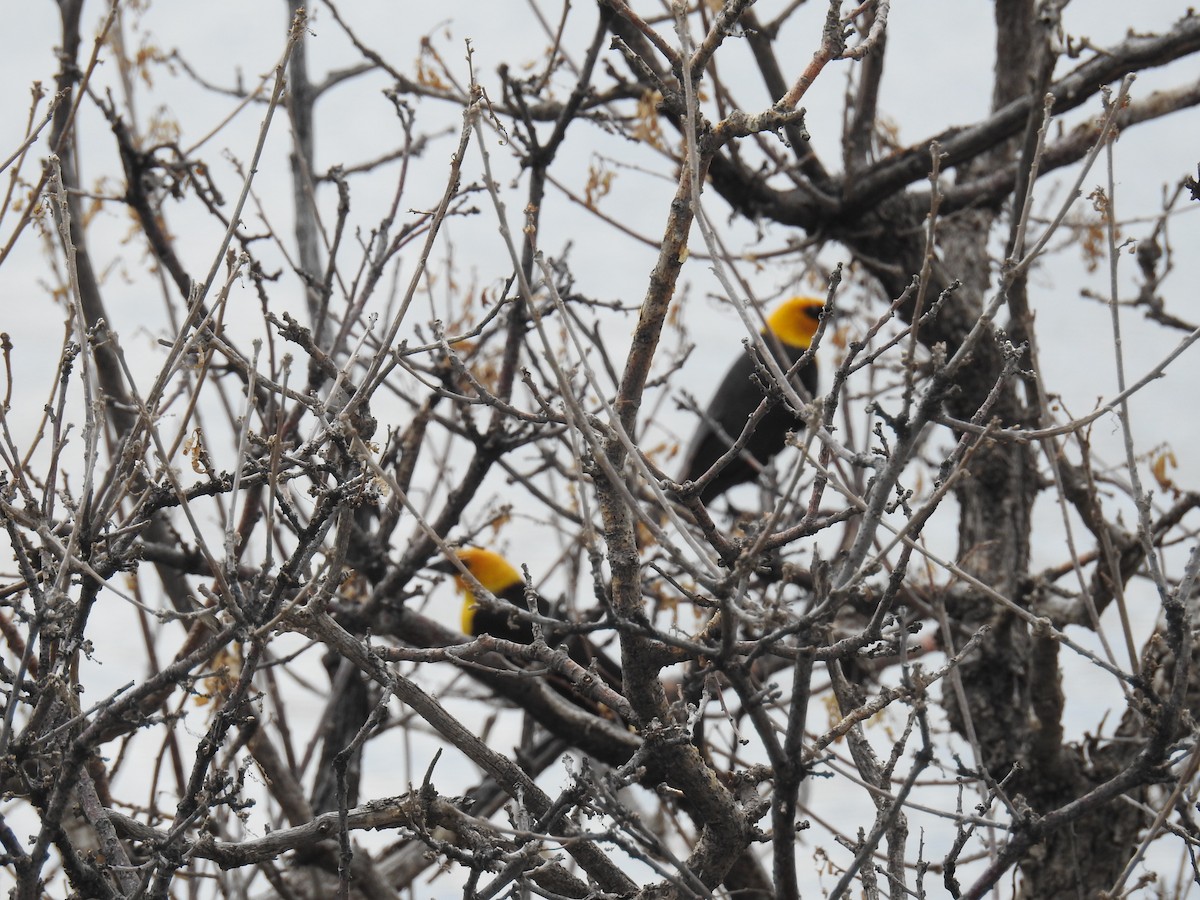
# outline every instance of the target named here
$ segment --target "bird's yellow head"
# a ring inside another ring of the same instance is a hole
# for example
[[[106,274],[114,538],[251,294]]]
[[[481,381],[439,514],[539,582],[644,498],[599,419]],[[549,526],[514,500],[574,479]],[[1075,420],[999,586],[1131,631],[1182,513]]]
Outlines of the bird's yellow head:
[[[783,344],[804,349],[809,347],[818,327],[824,301],[816,297],[796,296],[787,300],[774,309],[766,320],[768,328]]]
[[[517,598],[523,596],[524,584],[521,574],[500,554],[483,548],[463,547],[456,551],[457,557],[478,582],[494,596],[510,599],[515,588]],[[476,608],[475,599],[470,587],[461,574],[454,574],[455,583],[464,599],[461,622],[463,633],[472,634]],[[444,571],[458,572],[451,566],[437,566]]]

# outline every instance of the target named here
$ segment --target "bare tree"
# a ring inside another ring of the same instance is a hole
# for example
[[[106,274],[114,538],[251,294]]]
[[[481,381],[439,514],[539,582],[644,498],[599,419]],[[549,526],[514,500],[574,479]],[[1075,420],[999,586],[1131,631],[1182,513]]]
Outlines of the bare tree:
[[[535,29],[493,72],[478,69],[472,44],[430,32],[414,64],[398,60],[361,9],[288,0],[276,66],[249,86],[220,53],[202,61],[155,46],[145,28],[155,7],[119,0],[90,6],[60,0],[59,69],[52,92],[36,87],[22,143],[3,154],[9,181],[0,211],[0,273],[11,299],[32,292],[17,263],[36,259],[47,298],[27,317],[67,323],[52,381],[29,384],[28,328],[10,300],[0,438],[0,516],[13,562],[2,583],[1,844],[12,897],[526,895],[580,897],[1018,896],[1035,898],[1188,894],[1197,866],[1196,494],[1171,480],[1171,453],[1138,433],[1128,407],[1154,397],[1200,334],[1175,283],[1171,224],[1197,197],[1196,181],[1172,171],[1158,215],[1129,222],[1117,216],[1118,135],[1195,131],[1196,80],[1139,94],[1133,77],[1200,52],[1200,16],[1147,34],[1131,16],[1125,39],[1099,47],[1063,26],[1065,0],[995,0],[993,102],[973,123],[900,146],[880,108],[891,4],[705,2],[506,5]],[[681,483],[677,448],[706,413],[687,380],[700,364],[729,365],[747,353],[762,397],[717,467],[731,464],[772,408],[795,415],[794,436],[754,483],[701,503],[717,469]],[[1063,404],[1046,360],[1079,350],[1079,338],[1036,326],[1040,268],[1079,251],[1109,272],[1109,294],[1075,301],[1111,311],[1111,334],[1089,337],[1078,368],[1115,373],[1117,387],[1083,416]],[[533,625],[529,643],[453,630],[446,570],[466,543],[504,552],[527,582],[515,599],[455,568],[479,604]],[[785,372],[762,317],[777,295],[817,292],[826,305],[807,355]],[[607,205],[630,166],[670,179],[671,195],[641,204],[662,232],[650,235]],[[821,157],[801,104],[845,85],[840,164]],[[397,138],[386,153],[324,163],[319,143],[362,119]],[[187,106],[140,118],[171,78],[224,104],[219,125],[191,120]],[[1162,346],[1148,371],[1133,371],[1121,333],[1144,318]],[[355,55],[325,73],[314,63],[313,17]],[[589,253],[643,285],[623,303],[586,271]],[[692,346],[698,321],[715,313],[742,325],[722,346]],[[122,302],[132,285],[161,291],[162,326]],[[1098,423],[1116,434],[1117,463],[1095,448]],[[796,375],[813,358],[822,375],[814,397]],[[1088,704],[1086,736],[1068,720],[1068,702]],[[263,187],[264,175],[286,173],[290,191]],[[113,222],[134,224],[118,246]]]

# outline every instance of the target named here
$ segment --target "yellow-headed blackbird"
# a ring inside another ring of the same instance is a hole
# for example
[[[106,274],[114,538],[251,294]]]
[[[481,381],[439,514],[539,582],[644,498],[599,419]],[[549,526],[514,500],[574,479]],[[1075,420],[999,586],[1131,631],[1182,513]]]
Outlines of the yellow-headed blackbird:
[[[507,601],[522,610],[528,610],[523,577],[504,557],[494,551],[475,547],[463,547],[455,551],[459,559],[481,585],[498,598]],[[502,610],[488,608],[478,604],[468,584],[460,574],[455,574],[455,582],[463,598],[461,625],[463,632],[475,637],[485,634],[519,643],[531,643],[534,637],[532,623]],[[567,635],[564,642],[570,658],[584,668],[595,667],[602,680],[619,693],[622,685],[620,666],[581,634]],[[537,599],[539,613],[547,618],[553,616],[549,605],[540,595]],[[433,565],[434,570],[457,573],[458,569],[448,562]],[[545,633],[545,639],[552,646],[563,640],[561,634]],[[580,699],[566,687],[555,684],[555,688],[574,700]]]
[[[520,643],[531,643],[534,637],[532,623],[505,610],[479,605],[467,582],[450,563],[442,563],[433,567],[438,570],[454,573],[455,583],[463,599],[461,618],[462,632],[475,637],[483,634]],[[465,547],[456,551],[458,558],[479,583],[493,595],[525,611],[529,609],[525,596],[525,584],[520,573],[500,554],[483,548]],[[539,596],[538,601],[539,613],[544,616],[550,616],[549,605]]]
[[[744,352],[724,377],[693,437],[687,454],[683,480],[694,481],[704,474],[736,441],[765,395],[753,355]],[[785,447],[787,433],[802,427],[802,421],[784,403],[777,403],[762,418],[748,439],[740,456],[727,464],[702,490],[699,497],[705,504],[738,484],[756,480],[763,465]],[[809,347],[818,326],[823,301],[817,298],[797,296],[785,301],[768,316],[763,338],[781,368],[785,371],[800,358]],[[801,382],[811,395],[817,391],[818,375],[815,360],[809,360],[799,372]]]

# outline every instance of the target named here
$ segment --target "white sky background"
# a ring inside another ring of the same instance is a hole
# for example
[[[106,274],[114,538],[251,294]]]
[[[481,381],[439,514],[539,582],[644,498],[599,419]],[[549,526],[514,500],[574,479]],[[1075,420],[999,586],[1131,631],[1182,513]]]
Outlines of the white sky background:
[[[981,0],[900,0],[893,4],[881,109],[907,145],[985,115],[991,97],[992,4]],[[361,39],[409,74],[427,33],[462,84],[467,82],[463,40],[471,39],[476,76],[489,93],[500,95],[496,64],[538,60],[548,44],[524,2],[345,2],[339,8]],[[1106,295],[1107,269],[1087,274],[1075,249],[1039,268],[1030,284],[1047,387],[1077,416],[1116,393],[1108,309],[1080,296],[1082,287]],[[284,3],[213,0],[201,5],[159,0],[124,38],[132,46],[148,38],[162,51],[176,49],[205,78],[219,85],[250,85],[278,61],[288,24]],[[0,328],[12,334],[19,377],[14,414],[32,433],[58,356],[64,313],[46,294],[40,245],[29,231],[15,255],[0,270]],[[607,228],[550,187],[543,211],[541,247],[555,257],[571,242],[570,260],[580,293],[633,305],[644,294],[655,249]],[[125,209],[110,203],[91,228],[92,254],[99,269],[120,258],[102,285],[111,318],[148,381],[158,364],[154,341],[165,330],[164,304],[138,243],[123,246],[131,224]],[[654,171],[623,169],[599,209],[652,241],[660,236],[674,183],[670,164],[592,127],[575,124],[554,174],[578,190],[597,153],[651,167]],[[1191,112],[1125,134],[1117,144],[1117,215],[1151,217],[1158,211],[1164,185],[1171,186],[1200,162],[1200,131]],[[369,160],[400,145],[401,131],[381,91],[391,80],[373,73],[347,82],[327,94],[315,111],[317,170]],[[58,10],[44,0],[21,4],[21,24],[0,34],[0,159],[20,143],[32,80],[52,87]],[[1179,462],[1175,480],[1186,490],[1200,483],[1200,436],[1195,415],[1200,352],[1192,349],[1132,409],[1140,454],[1168,442]],[[740,347],[741,327],[734,313],[711,298],[720,290],[705,263],[695,258],[684,270],[689,338],[697,345],[681,382],[703,404]],[[1140,32],[1163,31],[1188,5],[1170,0],[1075,0],[1066,11],[1067,31],[1101,46],[1118,41],[1131,24]],[[163,110],[183,128],[180,144],[188,147],[227,116],[236,103],[158,68],[151,90],[139,84],[139,126]],[[478,197],[482,216],[449,222],[445,236],[454,245],[459,293],[497,287],[511,272],[485,198]],[[433,141],[419,162],[401,208],[431,208],[441,194],[460,111],[431,100],[415,101],[418,132],[453,131]],[[805,98],[808,130],[828,166],[837,168],[847,64],[831,64]],[[290,141],[281,109],[254,185],[276,227],[291,239]],[[1197,218],[1189,212],[1171,226],[1177,272],[1163,287],[1170,312],[1195,322],[1197,313]],[[252,105],[201,151],[230,201],[238,185],[227,159],[249,160],[263,111]],[[120,171],[105,124],[89,103],[82,108],[83,182],[113,193],[120,187]],[[193,277],[208,271],[221,234],[193,202],[165,209],[173,233],[189,237],[179,248]],[[1128,310],[1123,313],[1127,374],[1133,382],[1182,338]],[[316,3],[308,47],[310,78],[358,61],[329,12]],[[98,640],[97,658],[105,664],[84,705],[137,674],[122,670],[119,661],[132,632],[114,609],[112,633]],[[352,178],[352,225],[368,232],[391,199],[392,174]],[[553,532],[530,525],[528,534],[510,533],[510,554],[539,574],[558,556]],[[793,78],[814,50],[824,5],[810,2],[795,18],[785,38],[796,51],[786,75]],[[1069,732],[1094,729],[1110,688],[1081,665],[1078,674],[1097,686],[1093,693],[1074,692]],[[743,43],[717,56],[724,80],[752,85],[739,98],[767,105]],[[1043,504],[1033,569],[1065,559],[1057,510]],[[1194,60],[1139,77],[1132,95],[1200,76]],[[801,270],[755,272],[743,267],[764,298],[794,289]],[[1097,423],[1093,438],[1100,456],[1117,466],[1123,459],[1115,418]],[[669,397],[659,408],[660,437],[686,438],[692,424]],[[438,251],[430,262],[436,315],[446,318],[449,297]],[[421,774],[419,762],[398,781],[364,781],[364,797],[398,792]],[[1060,202],[1069,170],[1038,185],[1038,211]],[[287,275],[271,294],[300,314],[303,301],[299,282]],[[487,148],[504,181],[516,175],[509,150],[496,139]],[[614,347],[622,349],[634,319],[615,317],[606,325]],[[507,193],[509,224],[519,230],[525,185]],[[777,248],[796,236],[773,226],[753,249]],[[248,285],[236,290],[250,323],[260,322],[254,292]],[[590,36],[595,16],[579,3],[572,17],[580,33]],[[442,586],[440,620],[457,625],[457,605]],[[118,92],[116,65],[107,62],[94,83]],[[85,34],[92,35],[104,9],[94,2],[85,9]],[[725,205],[710,192],[705,207],[716,222],[726,222]],[[1066,118],[1068,125],[1099,112],[1094,100]],[[1127,298],[1135,263],[1125,257],[1121,292]],[[457,894],[444,877],[428,889],[435,897]],[[785,4],[760,0],[758,16],[769,19]],[[479,177],[478,152],[472,149],[464,181]],[[1084,195],[1106,178],[1097,167],[1083,184]],[[751,244],[755,233],[742,222],[728,229]],[[325,186],[321,199],[332,222],[333,189]],[[399,279],[408,281],[414,251],[406,252]],[[1153,227],[1148,218],[1126,236],[1137,238]],[[253,231],[262,231],[252,206],[244,217]],[[825,266],[846,258],[834,249],[821,258]],[[930,539],[954,547],[952,530]],[[429,305],[422,300],[414,319],[429,319]],[[482,520],[487,503],[479,502],[470,513]],[[386,427],[387,410],[372,409]],[[1155,608],[1147,590],[1140,599]]]

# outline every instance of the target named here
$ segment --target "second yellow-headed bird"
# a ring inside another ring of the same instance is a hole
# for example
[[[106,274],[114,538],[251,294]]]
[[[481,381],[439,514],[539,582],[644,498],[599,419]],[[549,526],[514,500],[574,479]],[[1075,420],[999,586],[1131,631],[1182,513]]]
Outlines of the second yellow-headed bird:
[[[455,583],[463,598],[461,625],[463,633],[476,637],[483,634],[520,643],[531,643],[534,637],[532,623],[527,619],[512,615],[507,610],[491,608],[478,604],[470,586],[457,569],[448,563],[441,563],[433,568],[454,574]],[[504,557],[492,551],[475,547],[463,547],[456,551],[458,558],[479,583],[493,595],[525,611],[529,609],[525,597],[525,585],[521,575]],[[550,611],[547,602],[539,597],[538,606],[540,615],[548,616]]]
[[[691,441],[683,472],[683,480],[696,481],[728,450],[741,434],[752,414],[766,396],[758,379],[755,358],[743,352],[724,377]],[[802,421],[784,403],[777,403],[764,416],[748,439],[741,455],[727,464],[701,491],[700,498],[706,504],[736,485],[757,480],[761,467],[785,447],[787,433],[802,427]],[[763,337],[780,367],[786,372],[810,346],[819,324],[823,301],[817,298],[798,296],[781,303],[767,318]],[[811,395],[816,393],[818,382],[816,361],[810,359],[798,373],[801,382]],[[781,346],[783,353],[771,337],[772,333]]]
[[[432,566],[436,570],[452,573],[463,599],[461,626],[464,633],[476,638],[484,634],[518,643],[530,644],[534,638],[532,623],[505,610],[489,608],[478,603],[468,583],[451,563],[443,562]],[[479,547],[463,547],[455,551],[459,560],[483,587],[496,597],[512,604],[522,610],[528,610],[523,577],[501,554]],[[619,693],[623,687],[620,666],[582,634],[569,634],[564,639],[569,658],[584,668],[593,667],[604,683]],[[561,693],[590,711],[604,713],[604,708],[585,700],[566,682],[552,679],[552,685]],[[540,595],[537,600],[539,613],[545,617],[551,617],[550,605]],[[544,636],[551,646],[557,645],[564,636],[552,629]]]

